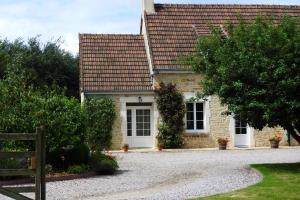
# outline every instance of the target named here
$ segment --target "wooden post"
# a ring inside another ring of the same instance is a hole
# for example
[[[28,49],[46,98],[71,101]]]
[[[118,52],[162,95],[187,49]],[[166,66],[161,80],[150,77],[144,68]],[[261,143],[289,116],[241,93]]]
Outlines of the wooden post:
[[[5,158],[26,158],[34,156],[36,157],[35,163],[36,165],[36,169],[0,169],[0,176],[35,176],[35,187],[0,187],[0,193],[9,197],[19,200],[29,200],[31,199],[19,193],[35,192],[35,200],[46,200],[45,170],[45,131],[44,127],[40,127],[36,129],[36,133],[0,133],[0,140],[35,140],[36,145],[35,146],[35,151],[23,152],[4,152],[0,151],[0,159]]]
[[[46,191],[45,174],[46,157],[45,153],[46,155],[45,148],[46,150],[45,133],[45,128],[43,126],[40,128],[41,138],[41,200],[46,200]]]
[[[42,169],[41,162],[41,147],[42,149],[41,142],[41,135],[42,137],[41,131],[42,133],[41,128],[36,128],[36,145],[35,149],[36,153],[36,168],[35,185],[35,199],[37,200],[41,200],[41,167]]]

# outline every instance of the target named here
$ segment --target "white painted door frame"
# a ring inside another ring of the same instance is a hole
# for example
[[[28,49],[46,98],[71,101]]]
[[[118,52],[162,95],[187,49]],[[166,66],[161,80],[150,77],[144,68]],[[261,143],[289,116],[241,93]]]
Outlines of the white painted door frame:
[[[233,116],[231,116],[230,119],[229,128],[232,140],[232,146],[237,147],[251,147],[253,143],[253,139],[254,129],[247,124],[246,134],[236,134],[235,120]]]
[[[120,109],[121,125],[121,129],[123,141],[122,143],[125,144],[130,144],[134,145],[129,147],[138,147],[138,146],[138,145],[133,144],[136,142],[131,143],[134,138],[128,138],[127,135],[127,107],[133,107],[131,106],[126,106],[126,103],[139,103],[141,99],[143,103],[152,103],[151,110],[151,145],[148,145],[148,147],[152,147],[153,148],[156,146],[157,140],[156,141],[158,123],[159,113],[153,96],[148,96],[138,95],[140,96],[120,97],[120,102],[121,106]],[[144,106],[136,106],[140,108]],[[141,147],[143,146],[139,146],[140,148]]]
[[[127,110],[131,110],[132,118],[132,135],[130,136],[126,135],[127,138],[126,139],[130,147],[136,148],[137,147],[153,147],[153,106],[127,106]],[[136,111],[139,110],[150,110],[150,136],[139,136],[137,135],[136,118]],[[126,129],[127,131],[127,127],[126,125]]]

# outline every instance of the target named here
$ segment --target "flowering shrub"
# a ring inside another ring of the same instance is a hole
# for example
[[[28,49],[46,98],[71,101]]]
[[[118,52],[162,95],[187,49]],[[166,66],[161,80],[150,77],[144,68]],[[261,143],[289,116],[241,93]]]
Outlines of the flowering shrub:
[[[283,137],[282,134],[278,132],[279,133],[276,133],[271,139],[270,137],[269,141],[279,142],[278,143],[282,140]]]
[[[218,138],[218,140],[217,140],[220,145],[227,145],[227,144],[229,141],[229,139],[227,138]]]

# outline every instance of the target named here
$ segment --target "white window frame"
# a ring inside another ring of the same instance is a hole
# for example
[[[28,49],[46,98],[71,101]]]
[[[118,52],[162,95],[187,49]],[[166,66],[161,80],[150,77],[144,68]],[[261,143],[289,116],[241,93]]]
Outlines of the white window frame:
[[[184,95],[185,103],[193,103],[194,107],[194,120],[195,118],[194,124],[194,128],[193,130],[189,130],[187,129],[186,116],[187,113],[185,113],[184,121],[185,125],[185,132],[189,134],[195,134],[206,133],[208,134],[210,130],[209,124],[210,112],[209,106],[211,99],[211,97],[209,97],[204,100],[205,99],[200,99],[196,101],[192,102],[189,102],[190,99],[196,97],[196,95],[195,93],[187,92],[182,95]],[[204,112],[203,121],[203,125],[204,125],[203,129],[196,129],[196,103],[203,103],[203,114]]]

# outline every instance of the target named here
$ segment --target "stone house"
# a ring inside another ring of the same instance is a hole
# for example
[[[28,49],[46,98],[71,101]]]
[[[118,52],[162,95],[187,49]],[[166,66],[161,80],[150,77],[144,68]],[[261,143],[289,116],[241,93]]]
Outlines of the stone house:
[[[239,14],[245,19],[250,21],[259,15],[270,16],[277,18],[283,15],[300,15],[300,6],[258,5],[210,5],[200,4],[196,5],[172,4],[154,4],[154,0],[143,0],[140,34],[135,35],[93,34],[79,34],[80,48],[80,80],[81,100],[90,97],[100,98],[107,97],[114,99],[117,114],[117,118],[114,125],[112,145],[112,149],[120,149],[124,143],[128,143],[130,147],[155,147],[156,143],[157,128],[159,123],[159,113],[156,106],[154,94],[154,85],[162,81],[175,83],[187,101],[197,93],[203,89],[198,80],[204,79],[202,75],[193,73],[187,66],[180,65],[177,61],[179,56],[186,55],[193,51],[197,38],[210,33],[209,24],[216,26],[221,26],[229,20],[233,23],[237,23],[237,15]],[[231,116],[225,116],[221,113],[227,109],[221,105],[217,96],[211,96],[205,101],[200,101],[186,104],[187,112],[184,120],[186,125],[184,135],[185,148],[213,147],[217,145],[217,137],[230,137],[230,146],[245,147],[252,147],[269,146],[269,139],[276,130],[267,127],[260,131],[253,129],[241,120],[236,120]],[[278,127],[278,131],[284,131]]]

